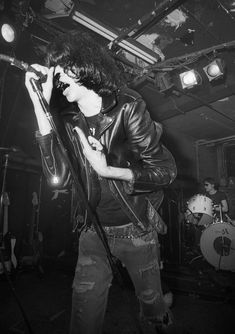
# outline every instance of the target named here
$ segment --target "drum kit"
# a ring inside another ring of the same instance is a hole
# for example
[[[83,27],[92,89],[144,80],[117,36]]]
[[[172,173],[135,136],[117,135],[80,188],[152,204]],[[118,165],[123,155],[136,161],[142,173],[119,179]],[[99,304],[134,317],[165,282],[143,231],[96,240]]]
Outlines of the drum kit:
[[[226,221],[223,220],[222,212],[220,210],[220,219],[217,218],[214,213],[214,206],[211,199],[201,194],[197,194],[191,198],[187,203],[187,208],[185,214],[186,224],[193,226],[200,231],[199,244],[201,254],[208,262],[218,270],[224,270],[235,271],[235,224],[228,216]]]

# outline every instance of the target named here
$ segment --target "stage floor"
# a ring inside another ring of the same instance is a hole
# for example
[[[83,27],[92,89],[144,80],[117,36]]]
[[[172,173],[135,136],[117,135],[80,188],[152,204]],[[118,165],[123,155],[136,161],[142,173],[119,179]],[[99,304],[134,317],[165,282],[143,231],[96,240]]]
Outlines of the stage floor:
[[[230,328],[235,328],[235,310],[234,287],[234,273],[218,273],[222,277],[216,284],[215,280],[200,273],[193,275],[187,268],[178,266],[166,266],[162,274],[164,282],[168,284],[174,294],[174,301],[172,310],[176,324],[180,324],[191,334],[225,334],[230,333]],[[70,312],[71,290],[73,271],[67,261],[50,260],[44,267],[44,274],[39,274],[35,268],[25,268],[17,273],[12,282],[14,290],[23,308],[34,334],[63,334],[68,333]],[[104,327],[104,334],[139,334],[136,318],[138,314],[138,304],[132,286],[129,281],[125,279],[126,285],[123,290],[115,281],[111,287]],[[29,333],[23,316],[8,282],[1,275],[0,288],[0,333]],[[226,278],[227,274],[231,279]]]

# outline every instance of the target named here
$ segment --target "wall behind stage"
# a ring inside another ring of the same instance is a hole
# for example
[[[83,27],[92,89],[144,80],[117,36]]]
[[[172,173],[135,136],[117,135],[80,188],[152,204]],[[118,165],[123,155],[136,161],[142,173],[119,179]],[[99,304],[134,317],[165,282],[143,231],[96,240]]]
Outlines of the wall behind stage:
[[[189,179],[195,180],[197,175],[197,163],[196,158],[195,143],[196,139],[181,132],[168,127],[164,126],[164,130],[162,140],[163,142],[173,155],[176,161],[178,173],[178,178],[184,178],[185,180]]]

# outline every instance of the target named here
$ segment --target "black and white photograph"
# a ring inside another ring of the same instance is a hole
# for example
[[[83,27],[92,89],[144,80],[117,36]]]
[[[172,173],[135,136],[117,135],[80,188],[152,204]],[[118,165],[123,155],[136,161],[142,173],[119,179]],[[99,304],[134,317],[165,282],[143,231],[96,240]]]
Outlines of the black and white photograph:
[[[234,332],[235,324],[235,0],[0,0],[0,334],[229,334]]]

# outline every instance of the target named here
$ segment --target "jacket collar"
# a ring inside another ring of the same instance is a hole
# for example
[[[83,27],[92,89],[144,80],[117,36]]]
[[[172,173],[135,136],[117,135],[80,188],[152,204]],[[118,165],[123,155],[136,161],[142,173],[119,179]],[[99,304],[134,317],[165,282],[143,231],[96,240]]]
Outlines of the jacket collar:
[[[102,106],[101,113],[104,114],[108,113],[111,109],[115,107],[117,103],[117,97],[116,93],[112,93],[114,94],[108,96],[104,96],[102,99]]]
[[[67,112],[65,117],[67,120],[73,127],[78,126],[82,129],[86,136],[90,135],[87,127],[87,123],[85,117],[82,112],[74,111],[69,111],[71,112]],[[100,112],[97,116],[99,119],[98,126],[96,130],[96,136],[99,140],[102,135],[109,127],[113,122],[115,118],[115,114],[109,116],[105,114],[101,113]]]
[[[97,130],[97,134],[96,135],[98,139],[100,138],[102,134],[106,131],[113,122],[115,118],[115,115],[113,114],[109,116],[106,114],[110,111],[117,105],[117,96],[114,92],[112,95],[103,97],[102,100],[102,107],[101,111],[98,115],[99,119],[99,126]],[[79,125],[86,135],[89,135],[86,124],[85,117],[82,113],[78,111],[77,106],[74,110],[74,107],[72,110],[68,110],[62,113],[69,121],[73,126]]]

